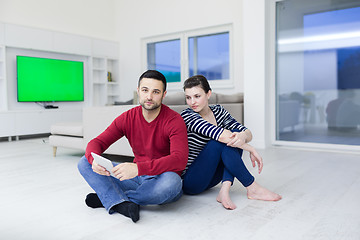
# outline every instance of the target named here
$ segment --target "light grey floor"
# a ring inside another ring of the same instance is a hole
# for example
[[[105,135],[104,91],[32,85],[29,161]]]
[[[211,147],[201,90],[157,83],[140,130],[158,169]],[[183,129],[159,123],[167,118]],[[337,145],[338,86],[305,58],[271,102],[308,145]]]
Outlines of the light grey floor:
[[[360,145],[360,128],[355,129],[341,130],[328,129],[327,124],[316,124],[306,123],[304,124],[295,126],[295,130],[288,128],[287,131],[279,133],[279,140],[290,141],[304,142],[317,143],[341,144],[352,145]]]
[[[32,139],[0,143],[0,239],[47,239],[127,239],[213,239],[280,240],[312,239],[321,240],[333,239],[360,240],[360,155],[272,148],[260,151],[265,163],[263,172],[260,176],[251,168],[258,182],[266,187],[283,195],[283,200],[276,202],[267,202],[248,200],[243,187],[237,181],[232,188],[232,198],[237,206],[236,210],[230,211],[223,208],[215,200],[219,186],[199,196],[184,196],[178,202],[163,206],[143,207],[140,213],[141,219],[135,224],[129,219],[117,214],[109,215],[102,209],[91,209],[85,206],[84,198],[91,190],[78,173],[76,165],[82,153],[74,150],[59,148],[57,158],[52,157],[52,149],[48,144],[46,139]],[[246,153],[246,163],[250,167],[248,156]]]

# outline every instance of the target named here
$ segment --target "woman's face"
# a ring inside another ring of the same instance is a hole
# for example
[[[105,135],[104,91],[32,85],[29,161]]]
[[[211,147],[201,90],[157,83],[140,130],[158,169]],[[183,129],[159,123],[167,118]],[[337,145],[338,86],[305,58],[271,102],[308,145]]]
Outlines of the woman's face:
[[[200,86],[196,86],[194,87],[185,89],[185,93],[186,101],[187,105],[196,112],[200,112],[207,107],[208,107],[208,101],[211,95],[211,91],[210,90],[207,94]]]

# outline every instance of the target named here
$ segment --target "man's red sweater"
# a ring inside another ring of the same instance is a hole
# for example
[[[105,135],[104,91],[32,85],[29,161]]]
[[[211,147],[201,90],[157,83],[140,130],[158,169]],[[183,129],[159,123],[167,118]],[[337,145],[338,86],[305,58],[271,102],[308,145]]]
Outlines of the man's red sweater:
[[[180,175],[186,166],[188,158],[188,147],[187,132],[185,124],[181,116],[177,113],[165,105],[162,105],[159,115],[152,122],[148,123],[144,118],[142,114],[142,107],[138,106],[123,113],[113,121],[107,129],[97,137],[90,141],[87,146],[85,155],[91,165],[93,161],[92,153],[102,154],[109,146],[122,137],[125,136],[128,140],[135,156],[134,161],[138,167],[138,175],[157,175],[169,171],[175,172]]]

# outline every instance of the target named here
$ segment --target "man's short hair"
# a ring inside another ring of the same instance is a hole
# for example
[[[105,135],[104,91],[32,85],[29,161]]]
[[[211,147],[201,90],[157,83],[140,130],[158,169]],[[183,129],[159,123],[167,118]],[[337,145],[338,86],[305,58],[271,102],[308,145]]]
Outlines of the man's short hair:
[[[139,79],[138,84],[138,88],[140,85],[140,83],[143,78],[146,78],[155,79],[163,82],[164,88],[164,93],[166,90],[167,82],[165,76],[163,74],[156,70],[148,70],[142,74]]]

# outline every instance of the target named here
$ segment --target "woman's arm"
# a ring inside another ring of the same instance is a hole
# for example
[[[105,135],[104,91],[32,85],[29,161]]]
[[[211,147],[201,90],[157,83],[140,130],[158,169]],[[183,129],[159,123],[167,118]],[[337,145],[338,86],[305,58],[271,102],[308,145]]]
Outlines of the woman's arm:
[[[242,149],[247,151],[250,152],[250,158],[252,162],[252,166],[255,167],[257,162],[259,173],[259,174],[261,173],[263,166],[263,162],[262,158],[258,153],[254,147],[249,144],[246,143],[241,146]]]
[[[221,120],[220,127],[212,124],[204,119],[197,113],[190,109],[186,109],[181,112],[181,115],[187,127],[188,131],[194,133],[211,138],[226,144],[233,147],[239,147],[245,143],[249,143],[252,139],[252,135],[251,131],[239,123],[220,105],[216,105],[214,114],[215,118],[221,116]],[[229,131],[233,129],[241,132],[235,132]]]
[[[252,140],[252,134],[250,130],[248,129],[242,132],[232,132],[228,130],[225,129],[219,138],[219,141],[227,144],[228,146],[235,147],[242,149],[249,152],[253,167],[255,167],[257,162],[259,173],[261,173],[263,166],[263,162],[262,158],[258,153],[254,147],[247,143]]]
[[[223,133],[220,136],[218,140],[219,141],[223,143],[225,143],[229,146],[235,147],[239,147],[245,143],[247,143],[251,141],[252,139],[252,134],[250,130],[248,129],[244,130],[246,131],[238,132],[231,132],[230,130],[224,129]]]

